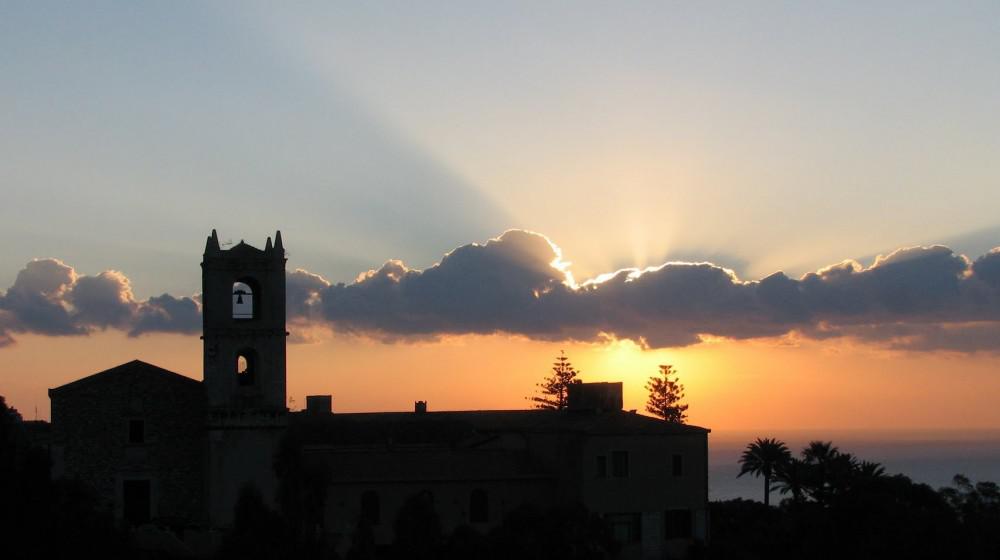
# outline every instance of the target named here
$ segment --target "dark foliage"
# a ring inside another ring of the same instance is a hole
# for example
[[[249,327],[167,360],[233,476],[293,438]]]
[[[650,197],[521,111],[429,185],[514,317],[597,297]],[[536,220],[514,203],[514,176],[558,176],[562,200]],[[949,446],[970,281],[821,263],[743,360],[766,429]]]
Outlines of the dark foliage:
[[[346,554],[346,560],[376,560],[378,557],[375,539],[371,525],[366,519],[360,519],[357,524],[354,531],[351,536],[351,541],[350,546]]]
[[[709,548],[711,558],[740,560],[745,559],[771,558],[778,559],[789,557],[787,549],[793,538],[786,513],[780,509],[767,506],[760,502],[740,499],[710,503],[710,528],[711,542]]]
[[[432,560],[440,557],[444,547],[444,539],[439,517],[434,507],[433,495],[428,491],[422,491],[412,496],[404,502],[397,515],[394,525],[395,541],[393,545],[393,557],[401,560]]]
[[[771,480],[775,475],[790,459],[790,452],[784,443],[772,438],[759,438],[747,446],[740,459],[741,469],[737,477],[742,477],[745,473],[764,478],[764,505],[770,504]]]
[[[267,506],[257,488],[248,484],[241,489],[234,512],[234,527],[226,536],[219,557],[223,559],[242,560],[248,558],[256,558],[264,560],[273,560],[293,557],[293,551],[288,547],[286,525],[281,515]]]
[[[31,444],[26,434],[20,413],[7,406],[4,398],[0,395],[0,523],[4,536],[0,555],[10,559],[30,558],[77,559],[83,551],[100,551],[102,558],[124,558],[137,556],[129,551],[127,534],[117,528],[109,514],[100,510],[96,497],[86,486],[76,481],[53,481],[50,476],[50,462],[47,450]]]
[[[581,505],[543,509],[530,505],[524,505],[508,513],[500,524],[488,534],[483,534],[467,524],[459,527],[444,538],[429,493],[423,492],[410,498],[401,510],[395,524],[396,540],[393,545],[391,557],[400,560],[431,558],[449,560],[504,560],[514,558],[521,560],[599,560],[614,558],[619,548],[606,523]],[[377,558],[381,556],[376,555],[357,558]]]
[[[956,477],[956,488],[947,488],[937,492],[902,475],[887,475],[880,464],[859,460],[849,453],[842,452],[830,442],[812,441],[796,459],[777,440],[759,440],[749,446],[741,461],[744,472],[764,471],[760,453],[751,453],[751,449],[772,448],[767,464],[782,494],[790,495],[777,508],[741,499],[710,504],[711,536],[710,556],[714,558],[754,559],[811,558],[907,558],[911,559],[998,558],[996,528],[1000,522],[1000,493],[992,482],[973,485],[963,477]]]
[[[458,560],[490,558],[491,550],[491,540],[469,525],[461,525],[454,530],[448,539],[442,558],[446,560]]]
[[[596,560],[615,557],[619,547],[606,523],[581,505],[542,509],[528,504],[514,510],[507,515],[500,526],[490,535],[492,558],[515,558],[529,560]]]
[[[956,475],[953,480],[953,487],[942,488],[940,492],[946,502],[955,510],[962,525],[962,539],[968,546],[968,558],[977,559],[993,559],[1000,558],[1000,487],[994,482],[984,482],[972,483],[966,476]]]
[[[831,558],[881,559],[886,558],[935,559],[968,557],[964,554],[966,543],[962,542],[956,516],[940,495],[926,485],[914,483],[904,475],[881,478],[864,488],[855,488],[840,495],[835,502],[825,506],[815,502],[795,502],[789,499],[776,508],[741,500],[711,503],[710,510],[712,542],[710,547],[711,557],[740,559]]]
[[[676,377],[677,373],[671,365],[660,365],[660,375],[650,377],[645,387],[649,393],[646,411],[669,422],[682,423],[686,420],[686,411],[689,405],[680,403],[684,396],[684,387]]]
[[[540,409],[559,410],[565,409],[568,404],[568,385],[582,383],[577,377],[580,372],[575,369],[562,351],[553,364],[552,375],[538,385],[543,395],[528,398],[535,403],[535,407]]]
[[[331,547],[331,543],[324,542],[324,533],[322,527],[327,485],[329,479],[328,471],[317,464],[309,464],[302,455],[302,442],[295,432],[290,432],[281,440],[273,465],[278,481],[278,503],[287,533],[288,547],[295,556],[312,558],[325,555]]]

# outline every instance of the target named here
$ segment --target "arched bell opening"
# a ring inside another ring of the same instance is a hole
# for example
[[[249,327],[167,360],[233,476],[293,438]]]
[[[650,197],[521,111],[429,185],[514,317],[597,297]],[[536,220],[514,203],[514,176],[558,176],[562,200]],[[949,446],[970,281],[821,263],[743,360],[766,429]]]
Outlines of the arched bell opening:
[[[250,320],[259,318],[259,305],[261,301],[259,285],[253,279],[247,278],[243,278],[233,283],[232,288],[232,318],[236,320]]]

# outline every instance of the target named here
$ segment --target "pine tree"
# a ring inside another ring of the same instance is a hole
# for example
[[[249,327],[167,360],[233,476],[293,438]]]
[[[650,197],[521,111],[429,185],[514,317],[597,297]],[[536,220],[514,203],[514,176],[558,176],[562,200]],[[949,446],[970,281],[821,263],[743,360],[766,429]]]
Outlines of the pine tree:
[[[684,388],[677,378],[671,379],[671,376],[676,376],[676,372],[671,365],[660,365],[660,376],[651,376],[645,387],[649,392],[649,398],[647,402],[646,410],[652,414],[659,417],[668,422],[683,423],[686,417],[687,404],[679,404],[684,397]]]
[[[583,382],[576,378],[579,373],[571,364],[562,350],[552,366],[553,374],[537,385],[544,395],[531,397],[530,400],[534,402],[537,409],[560,410],[567,408],[568,386],[572,384],[577,384]]]

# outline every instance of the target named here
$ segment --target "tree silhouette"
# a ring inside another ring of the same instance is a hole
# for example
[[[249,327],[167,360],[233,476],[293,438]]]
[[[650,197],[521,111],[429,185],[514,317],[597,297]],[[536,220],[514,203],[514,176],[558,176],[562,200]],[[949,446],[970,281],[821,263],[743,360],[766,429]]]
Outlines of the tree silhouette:
[[[857,474],[862,477],[870,479],[880,478],[885,476],[885,469],[880,463],[865,460],[857,464]]]
[[[671,379],[672,375],[676,376],[676,372],[671,365],[660,365],[660,376],[651,376],[646,385],[649,395],[646,410],[652,414],[659,417],[668,422],[683,423],[686,417],[687,404],[679,404],[684,395],[684,388],[677,378]]]
[[[775,487],[781,494],[791,493],[792,497],[793,503],[800,504],[806,501],[806,493],[812,481],[813,477],[812,467],[801,460],[791,456],[786,462],[778,464],[774,473]]]
[[[233,528],[225,537],[218,557],[224,560],[248,558],[275,559],[283,558],[288,551],[287,531],[282,516],[266,504],[259,489],[251,483],[245,483],[241,488],[234,509]]]
[[[791,461],[791,454],[786,444],[778,440],[769,438],[765,439],[758,438],[752,443],[748,444],[739,461],[741,465],[741,470],[737,477],[749,473],[758,477],[763,476],[765,485],[764,498],[764,504],[769,506],[769,496],[771,491],[770,484],[772,477],[785,465]]]
[[[535,408],[553,410],[561,410],[567,408],[568,385],[582,383],[577,377],[580,373],[573,367],[562,350],[553,365],[552,370],[553,374],[537,385],[541,390],[542,396],[529,397],[535,404]]]
[[[777,465],[774,472],[775,486],[782,494],[792,493],[793,503],[798,504],[809,502],[827,507],[840,497],[852,492],[862,492],[871,487],[886,477],[885,468],[880,463],[869,461],[860,461],[850,453],[841,452],[832,442],[813,441],[800,452],[803,459],[791,458]]]
[[[393,544],[394,558],[410,560],[434,560],[440,558],[444,544],[444,539],[440,517],[435,508],[433,494],[427,490],[423,490],[409,497],[399,509],[393,526],[395,539]]]
[[[858,472],[858,462],[851,453],[842,453],[832,442],[812,441],[802,451],[803,462],[808,465],[811,473],[808,490],[811,495],[818,503],[828,505],[835,495],[844,493],[856,480]]]
[[[953,479],[953,487],[940,488],[939,493],[957,515],[963,526],[963,535],[971,551],[979,551],[979,555],[969,557],[982,558],[1000,558],[1000,534],[996,529],[1000,524],[1000,485],[994,482],[985,481],[973,483],[968,477],[957,473]]]

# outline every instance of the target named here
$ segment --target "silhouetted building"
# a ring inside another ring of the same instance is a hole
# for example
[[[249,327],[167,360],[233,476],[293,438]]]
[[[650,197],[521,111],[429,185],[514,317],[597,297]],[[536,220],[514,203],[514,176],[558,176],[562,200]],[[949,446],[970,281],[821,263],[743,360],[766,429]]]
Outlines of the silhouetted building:
[[[51,405],[53,475],[83,480],[93,487],[116,516],[136,525],[154,518],[200,524],[206,523],[204,501],[204,473],[205,409],[202,382],[136,360],[49,390]]]
[[[319,467],[329,476],[323,526],[335,539],[346,544],[358,521],[368,520],[378,544],[392,542],[393,519],[406,499],[422,491],[430,495],[446,532],[465,524],[485,532],[499,524],[506,513],[527,502],[544,507],[578,502],[609,520],[618,539],[624,546],[622,558],[662,558],[666,552],[680,556],[692,539],[704,539],[706,534],[707,474],[707,429],[672,423],[621,410],[621,384],[584,384],[570,395],[570,411],[536,410],[429,412],[418,402],[414,412],[350,413],[295,415],[290,428],[302,443],[303,454],[310,466]],[[617,408],[608,407],[607,402],[618,402]]]
[[[305,467],[323,472],[325,498],[319,526],[332,540],[346,547],[359,521],[366,521],[379,545],[393,540],[393,520],[406,499],[420,491],[431,497],[446,532],[465,524],[486,531],[499,523],[506,513],[525,503],[547,506],[580,503],[609,520],[627,558],[680,556],[693,541],[707,538],[707,428],[669,423],[622,409],[622,383],[586,383],[571,388],[568,410],[432,412],[425,401],[416,401],[413,412],[333,413],[330,395],[308,396],[305,412],[289,413],[285,405],[285,258],[280,233],[261,250],[242,243],[223,251],[214,230],[207,241],[203,262],[204,381],[200,382],[136,360],[50,390],[52,417],[52,452],[57,473],[89,482],[120,519],[137,525],[148,521],[221,528],[230,527],[239,490],[252,483],[272,505],[279,485],[272,465],[284,435],[297,444]]]

